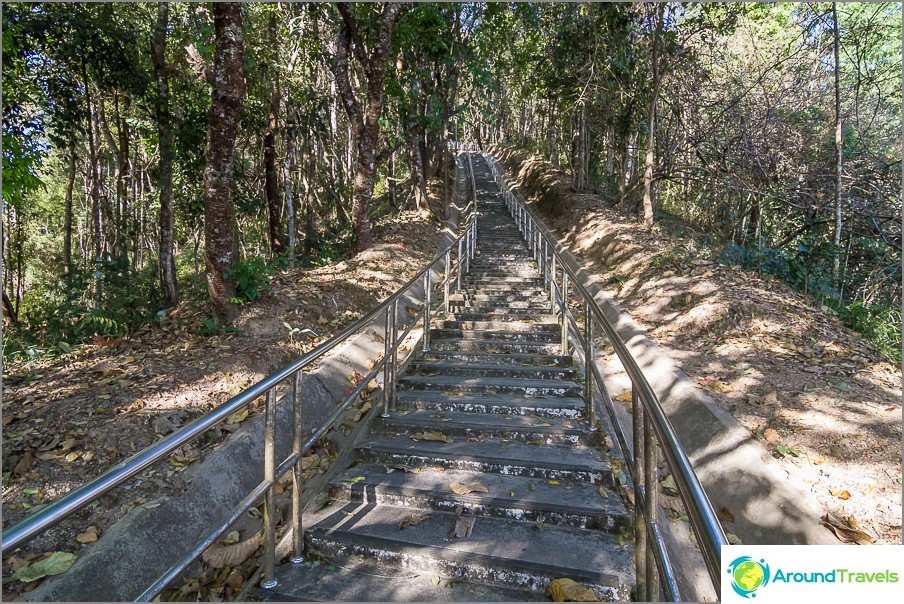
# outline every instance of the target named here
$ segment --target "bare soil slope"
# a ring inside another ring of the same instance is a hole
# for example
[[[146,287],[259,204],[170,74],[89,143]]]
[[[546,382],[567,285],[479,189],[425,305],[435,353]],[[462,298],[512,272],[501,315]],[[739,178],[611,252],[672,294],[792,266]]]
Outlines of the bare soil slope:
[[[831,313],[776,280],[713,261],[711,252],[693,239],[670,236],[657,227],[646,232],[638,221],[624,217],[599,196],[572,193],[563,174],[545,160],[497,148],[493,151],[516,177],[523,192],[562,240],[618,302],[680,366],[776,458],[795,483],[805,484],[830,515],[828,529],[845,542],[902,543],[902,384],[900,367],[885,361],[861,335],[844,327]],[[730,509],[721,513],[726,532],[731,532]]]
[[[9,527],[38,506],[55,499],[225,401],[312,348],[357,319],[402,285],[434,256],[441,235],[437,222],[411,212],[377,226],[375,246],[355,258],[321,268],[288,270],[275,276],[267,293],[245,307],[235,326],[239,332],[204,335],[202,319],[208,316],[202,302],[186,301],[158,324],[144,326],[130,337],[111,341],[99,337],[95,346],[83,346],[68,354],[38,363],[11,365],[5,369],[3,400],[3,527]],[[202,457],[239,427],[239,422],[222,425],[204,441],[182,451],[136,481],[108,494],[95,506],[68,519],[3,562],[3,576],[51,551],[78,552],[134,507],[182,490],[181,470]],[[13,581],[4,585],[4,601],[37,584]]]

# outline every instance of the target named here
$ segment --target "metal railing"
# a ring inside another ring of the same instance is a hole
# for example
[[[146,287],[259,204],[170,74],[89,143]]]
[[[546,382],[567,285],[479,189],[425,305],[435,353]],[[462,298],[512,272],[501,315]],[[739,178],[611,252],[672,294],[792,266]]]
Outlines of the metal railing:
[[[597,394],[608,415],[622,451],[633,458],[626,468],[635,487],[635,539],[636,597],[638,601],[650,601],[661,596],[672,601],[679,601],[681,597],[659,522],[658,451],[663,453],[685,507],[706,567],[717,595],[721,596],[720,553],[727,541],[723,529],[659,400],[622,339],[576,274],[563,259],[555,245],[556,238],[515,193],[497,159],[491,155],[483,154],[510,212],[532,253],[551,295],[551,312],[558,314],[562,329],[562,354],[568,354],[570,342],[574,342],[575,352],[583,356],[585,414],[591,426],[595,426]],[[614,405],[595,362],[594,339],[595,328],[600,328],[621,362],[631,381],[633,448],[629,446]],[[570,308],[569,291],[575,292],[575,299],[582,308],[583,330]]]
[[[137,597],[135,601],[148,601],[156,597],[231,526],[244,513],[264,499],[264,539],[263,588],[275,587],[276,548],[275,503],[277,481],[292,470],[292,563],[303,562],[302,504],[301,495],[304,484],[302,457],[344,414],[372,380],[383,370],[383,417],[387,416],[395,401],[395,380],[399,362],[399,348],[420,322],[423,326],[423,346],[429,349],[429,331],[436,290],[441,289],[444,295],[443,308],[448,309],[452,283],[460,290],[461,274],[474,256],[477,231],[476,190],[471,159],[468,154],[468,169],[470,173],[470,201],[464,209],[465,225],[461,232],[426,266],[397,291],[364,316],[286,367],[255,384],[209,413],[109,469],[97,478],[77,488],[2,532],[2,552],[4,556],[158,462],[165,459],[179,448],[263,397],[265,401],[263,480],[238,503],[216,528],[193,546],[194,547]],[[304,413],[302,390],[304,374],[313,364],[352,336],[373,327],[382,318],[385,341],[383,355],[323,424],[305,439],[302,422]],[[293,398],[292,453],[276,464],[276,428],[277,388],[288,384]],[[413,298],[421,306],[406,324],[398,326],[399,304],[405,297]],[[438,265],[442,267],[442,279],[434,283],[434,271],[439,278]],[[460,177],[458,161],[456,163],[456,183]],[[416,287],[423,282],[423,292]]]

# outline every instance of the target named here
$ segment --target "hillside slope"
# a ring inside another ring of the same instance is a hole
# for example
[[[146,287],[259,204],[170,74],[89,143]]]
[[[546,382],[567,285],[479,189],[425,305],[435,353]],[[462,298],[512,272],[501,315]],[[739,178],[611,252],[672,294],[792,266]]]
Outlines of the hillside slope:
[[[902,396],[900,367],[887,363],[861,335],[846,328],[832,315],[778,281],[710,260],[709,252],[692,238],[668,236],[658,227],[647,233],[639,222],[625,217],[596,195],[572,193],[563,174],[542,159],[498,148],[492,150],[516,177],[523,193],[581,262],[678,365],[775,456],[794,482],[807,485],[821,505],[835,515],[841,527],[833,532],[854,536],[843,529],[863,531],[877,543],[901,543],[901,480]],[[730,533],[730,511],[721,518]]]

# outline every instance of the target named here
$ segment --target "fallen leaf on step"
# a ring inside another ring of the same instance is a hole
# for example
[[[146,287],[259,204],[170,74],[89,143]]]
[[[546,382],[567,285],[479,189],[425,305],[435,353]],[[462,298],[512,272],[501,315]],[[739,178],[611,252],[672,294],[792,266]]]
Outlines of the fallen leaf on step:
[[[247,408],[236,412],[231,415],[227,418],[227,424],[236,424],[240,423],[246,419],[249,415],[249,411]]]
[[[59,552],[54,552],[49,556],[41,559],[26,566],[21,567],[14,573],[13,578],[23,582],[32,582],[44,577],[61,574],[67,572],[77,559],[75,553]]]
[[[845,500],[849,499],[851,496],[850,492],[846,490],[833,489],[829,489],[830,494],[840,499]]]
[[[261,538],[263,533],[259,532],[247,540],[231,545],[223,545],[222,543],[216,542],[209,546],[202,555],[202,560],[214,568],[219,568],[232,567],[241,564],[250,558],[259,547]]]
[[[849,527],[850,521],[846,523],[833,515],[827,514],[821,518],[820,524],[827,527],[841,541],[847,543],[851,542],[863,545],[874,543],[874,538],[862,531]]]
[[[632,402],[632,393],[629,389],[619,394],[613,399],[620,402]]]
[[[352,421],[356,422],[360,421],[365,414],[372,408],[372,402],[365,402],[362,406],[358,411],[356,415]]]
[[[726,538],[729,544],[734,545],[743,545],[742,540],[736,535],[732,533],[726,533]]]
[[[603,499],[607,499],[608,498],[608,494],[604,487],[601,485],[598,486],[598,491],[600,495]]]
[[[439,432],[423,432],[412,435],[411,438],[415,440],[434,441],[449,443],[453,443],[455,441],[450,437],[446,436]]]
[[[553,601],[558,602],[572,601],[577,602],[593,602],[600,601],[594,591],[570,579],[564,578],[552,580],[547,589],[548,593]]]
[[[470,516],[468,517],[458,517],[454,528],[452,532],[452,538],[466,538],[471,536],[476,519],[475,517]]]
[[[727,522],[735,522],[735,517],[728,508],[723,506],[719,511],[717,515],[720,521]]]
[[[476,482],[466,483],[455,482],[450,485],[451,489],[457,494],[464,495],[473,492],[478,492],[489,493],[489,489],[480,483],[475,481]]]
[[[402,530],[409,527],[419,524],[432,516],[429,514],[418,513],[414,513],[409,515],[400,522],[398,526],[399,530]]]
[[[763,438],[768,442],[776,442],[780,440],[780,436],[777,431],[771,428],[767,428],[763,433]]]
[[[96,526],[92,525],[87,528],[84,532],[77,535],[76,540],[80,543],[89,543],[94,542],[98,540],[98,530]]]

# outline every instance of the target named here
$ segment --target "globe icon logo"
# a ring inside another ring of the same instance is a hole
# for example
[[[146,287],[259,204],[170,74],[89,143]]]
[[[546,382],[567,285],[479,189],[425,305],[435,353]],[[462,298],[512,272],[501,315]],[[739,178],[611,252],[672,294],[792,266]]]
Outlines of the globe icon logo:
[[[742,556],[737,558],[729,564],[728,573],[732,579],[732,586],[735,592],[739,595],[746,598],[751,598],[756,597],[756,591],[769,583],[770,575],[770,570],[764,559],[757,561],[748,556]]]

